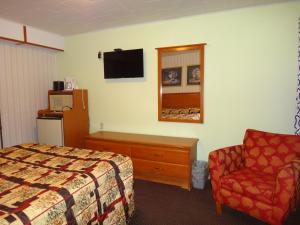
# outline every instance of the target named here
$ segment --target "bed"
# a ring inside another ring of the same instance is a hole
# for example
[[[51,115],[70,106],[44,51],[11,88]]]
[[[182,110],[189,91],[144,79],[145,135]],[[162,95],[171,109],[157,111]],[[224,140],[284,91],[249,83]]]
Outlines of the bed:
[[[133,171],[132,162],[129,157],[113,153],[66,147],[59,147],[47,145],[27,144],[5,148],[0,151],[0,225],[10,224],[14,225],[21,224],[37,224],[42,225],[57,224],[76,224],[80,225],[93,224],[127,224],[134,210]]]
[[[184,119],[195,120],[199,120],[200,118],[200,109],[198,108],[163,108],[162,111],[162,118],[175,119]]]
[[[199,120],[200,118],[200,93],[198,92],[192,92],[188,93],[163,93],[162,96],[162,106],[161,117],[164,119],[174,119],[195,120]]]

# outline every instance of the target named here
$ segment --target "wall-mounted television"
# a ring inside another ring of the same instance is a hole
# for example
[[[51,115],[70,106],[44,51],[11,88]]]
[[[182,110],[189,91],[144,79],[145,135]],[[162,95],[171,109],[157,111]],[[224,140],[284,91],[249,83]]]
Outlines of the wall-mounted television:
[[[144,76],[143,63],[143,49],[134,49],[130,50],[118,50],[110,52],[104,52],[104,78],[106,79],[125,78],[133,78],[142,77]]]

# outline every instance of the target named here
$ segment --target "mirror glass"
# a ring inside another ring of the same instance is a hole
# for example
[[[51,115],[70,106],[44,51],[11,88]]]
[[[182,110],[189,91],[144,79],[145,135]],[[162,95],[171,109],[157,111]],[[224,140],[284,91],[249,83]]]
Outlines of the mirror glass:
[[[205,44],[192,45],[158,48],[158,116],[159,121],[187,122],[198,123],[203,123],[203,87],[204,77],[204,48]]]

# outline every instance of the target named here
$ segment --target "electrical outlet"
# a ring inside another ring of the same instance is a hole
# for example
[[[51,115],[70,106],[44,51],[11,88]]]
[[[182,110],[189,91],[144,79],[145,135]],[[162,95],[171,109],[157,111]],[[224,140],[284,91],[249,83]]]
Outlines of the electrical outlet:
[[[104,123],[102,121],[100,124],[100,130],[103,130],[104,127]]]

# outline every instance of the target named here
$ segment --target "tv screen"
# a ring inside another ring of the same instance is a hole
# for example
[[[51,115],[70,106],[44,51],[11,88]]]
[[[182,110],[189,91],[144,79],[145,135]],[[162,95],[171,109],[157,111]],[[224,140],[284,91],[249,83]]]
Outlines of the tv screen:
[[[143,65],[143,49],[134,49],[132,50],[121,50],[110,52],[105,52],[104,55],[104,78],[106,79],[123,78],[131,78],[142,77],[144,76]]]

